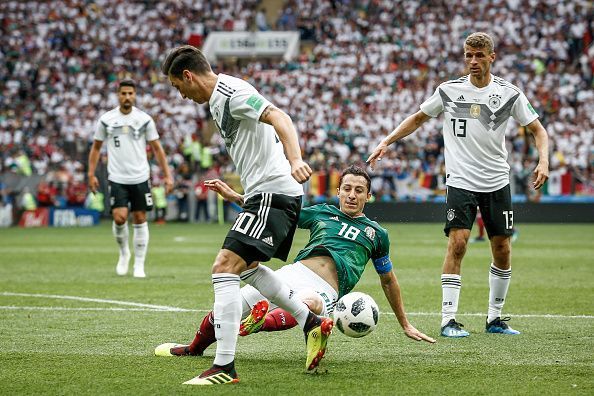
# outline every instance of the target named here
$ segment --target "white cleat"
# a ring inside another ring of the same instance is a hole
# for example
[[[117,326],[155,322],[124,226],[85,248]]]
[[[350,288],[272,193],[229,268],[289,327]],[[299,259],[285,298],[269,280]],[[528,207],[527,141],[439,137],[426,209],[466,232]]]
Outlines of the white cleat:
[[[131,255],[129,251],[125,254],[124,255],[120,254],[117,266],[116,267],[116,271],[117,275],[122,276],[126,275],[128,271],[129,266],[129,262]]]
[[[142,268],[138,267],[135,264],[134,268],[133,275],[135,278],[146,278],[146,276],[143,266]]]

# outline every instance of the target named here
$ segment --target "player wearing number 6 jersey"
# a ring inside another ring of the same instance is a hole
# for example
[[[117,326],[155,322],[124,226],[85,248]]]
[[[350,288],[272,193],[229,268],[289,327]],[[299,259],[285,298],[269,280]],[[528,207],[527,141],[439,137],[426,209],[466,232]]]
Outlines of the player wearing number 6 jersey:
[[[520,334],[507,325],[501,315],[511,276],[511,249],[510,238],[513,233],[513,213],[509,183],[509,168],[505,143],[505,133],[507,122],[511,117],[533,134],[539,155],[539,162],[534,172],[533,188],[539,189],[548,179],[548,141],[547,132],[538,120],[538,115],[525,96],[517,87],[490,73],[490,68],[495,59],[494,45],[490,36],[482,31],[468,36],[464,44],[464,56],[469,75],[441,84],[432,96],[420,106],[420,111],[408,117],[374,149],[368,160],[372,167],[384,156],[390,144],[411,134],[430,118],[444,113],[443,133],[444,137],[447,195],[445,232],[449,239],[442,272],[442,312],[441,335],[448,337],[465,337],[469,334],[456,319],[461,283],[460,270],[474,219],[479,207],[490,240],[492,256],[489,278],[490,290],[486,329],[489,333]]]
[[[120,251],[116,272],[119,275],[125,275],[128,271],[130,252],[128,244],[128,210],[132,212],[134,234],[133,238],[134,248],[134,266],[133,277],[145,278],[145,258],[149,241],[149,235],[146,212],[151,210],[153,205],[149,182],[150,171],[146,153],[146,146],[148,142],[163,172],[167,194],[171,191],[173,183],[165,154],[161,145],[154,121],[149,115],[134,106],[136,95],[136,89],[134,81],[127,79],[121,81],[118,86],[119,106],[101,116],[98,122],[94,136],[94,142],[90,151],[88,166],[88,176],[90,189],[95,193],[100,185],[95,173],[102,145],[106,141],[108,158],[108,175],[113,222],[112,229]]]

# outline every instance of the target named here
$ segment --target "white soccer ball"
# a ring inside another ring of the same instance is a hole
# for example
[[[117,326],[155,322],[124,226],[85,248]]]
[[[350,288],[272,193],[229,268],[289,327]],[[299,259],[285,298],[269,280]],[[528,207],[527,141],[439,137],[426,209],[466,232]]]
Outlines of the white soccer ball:
[[[335,326],[344,334],[350,337],[359,338],[367,335],[373,331],[377,325],[379,317],[379,309],[372,297],[364,293],[358,292],[352,292],[339,299],[334,310],[334,318]]]

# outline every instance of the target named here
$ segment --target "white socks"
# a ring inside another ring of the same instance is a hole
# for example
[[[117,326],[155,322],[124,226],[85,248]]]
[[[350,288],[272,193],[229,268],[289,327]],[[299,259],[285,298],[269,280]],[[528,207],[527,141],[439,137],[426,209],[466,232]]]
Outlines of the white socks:
[[[498,269],[493,263],[491,263],[489,275],[489,285],[490,289],[489,298],[489,303],[487,321],[489,323],[501,315],[501,313],[509,286],[511,278],[511,268],[507,270]]]
[[[112,223],[112,231],[117,243],[119,247],[119,256],[118,263],[116,267],[116,273],[121,276],[126,275],[128,268],[130,256],[130,252],[128,244],[128,240],[129,236],[128,225],[126,221],[123,225],[117,225],[114,220]]]
[[[445,326],[451,319],[454,319],[458,309],[458,305],[461,286],[461,275],[455,274],[441,274],[442,292],[442,318],[441,327]]]
[[[144,267],[145,259],[149,241],[149,235],[148,224],[149,223],[145,222],[140,224],[133,224],[134,232],[133,238],[134,246],[134,277],[138,277],[143,278],[146,276],[144,271]]]
[[[240,276],[229,273],[212,274],[212,279],[215,297],[213,311],[215,335],[217,342],[214,364],[222,366],[231,363],[234,359],[238,334],[241,318],[241,309]]]
[[[298,298],[296,298],[294,291],[290,289],[274,271],[262,264],[260,264],[254,269],[247,270],[241,273],[241,280],[251,285],[259,291],[263,296],[276,305],[288,311],[296,320],[301,328],[304,328],[310,311],[307,305]]]

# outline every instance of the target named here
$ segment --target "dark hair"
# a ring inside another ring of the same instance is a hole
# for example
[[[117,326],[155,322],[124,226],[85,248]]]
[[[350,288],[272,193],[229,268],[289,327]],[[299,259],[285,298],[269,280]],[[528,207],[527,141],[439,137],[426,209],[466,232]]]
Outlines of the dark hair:
[[[365,170],[360,167],[355,165],[350,165],[352,166],[347,167],[342,173],[339,180],[339,189],[342,184],[343,179],[346,175],[351,174],[357,176],[361,176],[365,178],[367,182],[367,192],[370,193],[371,191],[371,181],[370,177]]]
[[[127,78],[121,80],[118,85],[118,91],[123,87],[131,87],[135,89],[136,91],[136,85],[135,81],[129,78]]]
[[[197,74],[203,74],[212,70],[210,65],[203,53],[197,48],[190,45],[184,45],[175,48],[168,53],[162,65],[161,70],[166,76],[171,75],[174,77],[181,79],[183,70],[189,70]]]

